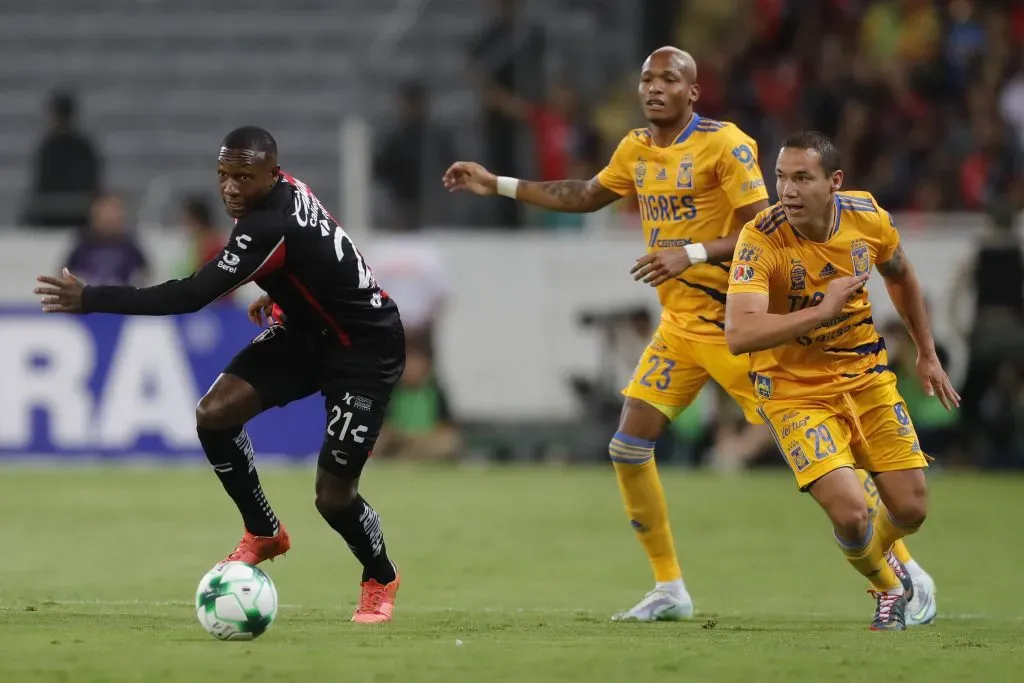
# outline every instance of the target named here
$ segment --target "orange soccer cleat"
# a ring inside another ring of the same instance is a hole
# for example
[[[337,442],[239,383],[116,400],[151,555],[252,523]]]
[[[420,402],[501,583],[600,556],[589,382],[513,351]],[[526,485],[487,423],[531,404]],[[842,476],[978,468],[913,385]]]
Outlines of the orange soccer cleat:
[[[238,561],[252,565],[256,565],[266,560],[272,560],[277,556],[285,554],[290,548],[290,538],[283,525],[279,525],[278,533],[274,536],[256,536],[247,530],[234,550],[225,558],[224,562]]]
[[[394,580],[385,585],[380,583],[374,579],[361,583],[361,595],[359,605],[353,614],[351,622],[369,624],[390,622],[394,611],[396,598],[400,583],[400,578],[397,572]]]

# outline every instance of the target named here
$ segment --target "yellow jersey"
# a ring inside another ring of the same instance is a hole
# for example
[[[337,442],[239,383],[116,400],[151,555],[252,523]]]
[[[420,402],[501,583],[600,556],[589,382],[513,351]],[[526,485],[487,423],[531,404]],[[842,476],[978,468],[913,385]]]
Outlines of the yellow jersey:
[[[899,245],[899,236],[889,213],[879,207],[870,193],[853,191],[835,194],[835,219],[826,242],[815,242],[804,238],[787,222],[781,203],[761,212],[742,229],[733,258],[728,293],[760,293],[769,297],[769,313],[786,314],[819,304],[831,279],[844,276],[855,276],[870,272],[874,264],[888,262]],[[848,301],[840,315],[822,323],[803,336],[771,349],[749,354],[755,391],[761,399],[833,396],[865,387],[889,369],[884,340],[875,328],[866,287]]]
[[[690,122],[670,147],[657,147],[648,129],[634,129],[622,139],[608,164],[597,176],[600,185],[622,196],[633,192],[637,195],[648,253],[727,236],[734,228],[734,210],[767,198],[767,192],[757,161],[757,144],[734,124],[702,118],[695,113]],[[684,337],[723,343],[724,313],[729,268],[728,264],[695,264],[678,277],[657,287],[663,309],[662,320]]]

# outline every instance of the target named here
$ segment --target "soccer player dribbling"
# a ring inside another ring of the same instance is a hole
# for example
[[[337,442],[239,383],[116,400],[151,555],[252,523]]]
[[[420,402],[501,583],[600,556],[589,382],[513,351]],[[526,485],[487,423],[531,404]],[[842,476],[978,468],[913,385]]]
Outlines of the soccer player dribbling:
[[[256,564],[287,552],[292,542],[263,494],[245,424],[263,411],[318,393],[325,397],[326,427],[315,479],[315,504],[322,517],[344,540],[363,567],[360,602],[351,619],[359,623],[390,622],[399,585],[398,572],[388,556],[377,512],[358,494],[358,481],[379,433],[392,390],[404,370],[405,356],[404,333],[397,306],[377,283],[355,244],[305,185],[279,169],[276,142],[266,130],[249,126],[233,130],[223,141],[216,166],[225,209],[237,221],[222,253],[189,277],[144,288],[87,285],[65,269],[62,277],[39,276],[35,293],[41,295],[44,312],[80,314],[99,312],[133,315],[169,315],[195,312],[253,280],[267,293],[249,306],[249,317],[259,325],[266,319],[271,325],[236,355],[197,405],[197,434],[209,461],[243,518],[245,532],[237,547],[224,559]]]
[[[457,162],[447,170],[442,182],[450,191],[465,190],[484,196],[502,195],[556,212],[593,212],[630,193],[637,196],[648,251],[632,268],[633,277],[657,288],[663,311],[660,324],[627,387],[618,429],[608,447],[629,521],[652,566],[656,586],[634,606],[613,616],[617,620],[657,621],[689,618],[694,609],[677,560],[664,492],[654,460],[654,445],[668,424],[690,405],[709,378],[715,380],[743,409],[751,436],[769,440],[750,385],[748,360],[731,355],[724,340],[726,294],[729,268],[740,227],[768,206],[768,196],[758,164],[756,143],[735,125],[700,117],[693,109],[699,96],[695,62],[689,54],[672,46],[655,50],[641,66],[638,100],[650,126],[632,131],[622,139],[605,169],[591,179],[536,182],[496,176],[476,162]],[[865,472],[864,495],[869,499],[875,493]]]
[[[875,329],[865,284],[874,266],[883,277],[890,297],[918,349],[917,372],[926,392],[937,397],[948,410],[960,401],[937,357],[920,286],[890,215],[866,192],[840,192],[843,176],[836,146],[822,134],[812,131],[793,134],[784,142],[775,166],[779,202],[742,228],[732,265],[726,311],[726,340],[733,353],[749,355],[759,413],[770,427],[802,491],[808,491],[831,519],[836,541],[850,564],[869,580],[877,603],[872,630],[905,630],[907,605],[916,589],[912,577],[892,549],[896,541],[919,530],[927,514],[925,469],[927,462],[887,361],[885,343]],[[854,467],[870,472],[881,500],[872,514]]]

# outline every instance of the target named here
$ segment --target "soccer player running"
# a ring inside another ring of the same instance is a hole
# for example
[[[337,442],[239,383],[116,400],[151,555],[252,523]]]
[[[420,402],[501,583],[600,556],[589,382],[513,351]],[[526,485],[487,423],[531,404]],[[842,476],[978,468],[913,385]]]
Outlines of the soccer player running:
[[[645,621],[673,620],[691,617],[694,606],[685,586],[673,542],[664,493],[653,457],[654,444],[670,421],[689,405],[711,377],[740,404],[752,429],[762,429],[748,374],[748,360],[730,355],[723,335],[728,266],[740,227],[768,205],[766,189],[757,162],[756,143],[734,125],[702,118],[693,111],[699,95],[694,61],[689,54],[670,46],[652,52],[642,67],[638,96],[649,127],[631,131],[620,143],[607,167],[593,179],[534,182],[495,176],[476,163],[455,162],[442,179],[447,189],[510,197],[554,211],[595,212],[627,194],[637,194],[648,251],[632,268],[633,277],[656,287],[663,306],[662,320],[627,389],[619,429],[608,446],[629,520],[652,565],[656,585],[638,604],[612,618]],[[877,495],[865,473],[865,496]]]
[[[889,295],[918,348],[917,371],[928,394],[936,396],[948,410],[960,401],[937,357],[918,280],[902,248],[891,217],[867,192],[840,192],[843,178],[838,152],[830,140],[817,132],[802,132],[786,138],[776,163],[778,202],[742,228],[731,271],[726,312],[726,338],[731,352],[749,355],[759,413],[769,425],[803,492],[808,490],[832,521],[835,538],[846,558],[871,583],[877,604],[872,630],[904,630],[906,606],[915,588],[903,564],[890,551],[895,541],[920,529],[927,511],[924,469],[929,459],[922,452],[911,420],[888,366],[884,340],[876,332],[865,284],[874,265],[884,278]],[[872,516],[854,467],[871,472],[881,500]]]
[[[628,518],[652,565],[656,585],[637,605],[612,619],[650,621],[690,618],[693,610],[675,551],[664,492],[654,460],[654,445],[668,424],[689,406],[710,377],[717,382],[742,406],[749,422],[760,423],[750,386],[747,362],[730,355],[723,337],[728,266],[740,227],[768,205],[767,194],[757,162],[755,142],[734,125],[700,117],[693,109],[699,95],[694,58],[677,48],[663,47],[650,54],[641,69],[638,97],[649,127],[631,131],[622,139],[607,166],[594,179],[535,182],[495,176],[476,162],[456,162],[442,178],[448,190],[468,190],[480,195],[502,195],[555,211],[592,213],[628,194],[637,195],[648,250],[631,269],[634,279],[656,287],[663,309],[661,321],[626,390],[619,426],[608,447]]]
[[[315,506],[327,523],[339,533],[363,567],[360,602],[351,620],[361,623],[390,622],[399,585],[399,574],[387,554],[377,512],[358,494],[359,477],[379,433],[391,392],[403,371],[405,359],[404,333],[397,306],[380,287],[351,239],[305,184],[279,170],[276,141],[266,130],[242,126],[223,140],[217,163],[220,190],[226,210],[237,221],[222,254],[188,277],[150,287],[88,286],[65,269],[61,278],[39,276],[43,310],[49,313],[115,313],[129,315],[169,315],[195,312],[253,280],[267,293],[249,307],[250,317],[259,323],[274,310],[284,314],[236,355],[197,405],[197,435],[211,465],[242,516],[246,532],[237,547],[225,558],[255,565],[289,551],[290,539],[263,493],[254,462],[254,450],[243,425],[265,410],[320,393],[325,397],[326,427],[315,479]]]

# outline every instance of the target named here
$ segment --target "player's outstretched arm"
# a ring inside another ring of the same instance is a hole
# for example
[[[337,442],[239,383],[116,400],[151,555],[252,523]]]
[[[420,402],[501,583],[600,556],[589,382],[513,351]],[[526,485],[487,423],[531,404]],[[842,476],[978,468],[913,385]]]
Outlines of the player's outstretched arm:
[[[928,396],[937,396],[947,411],[959,405],[960,397],[954,389],[938,358],[923,296],[916,274],[900,244],[885,263],[877,263],[877,269],[884,279],[889,296],[910,334],[918,350],[916,370]]]
[[[259,226],[254,219],[246,217],[237,223],[219,259],[211,260],[188,278],[171,280],[154,286],[139,288],[128,286],[88,286],[65,269],[62,278],[40,276],[37,281],[48,286],[36,288],[35,293],[41,295],[44,313],[109,313],[158,316],[192,313],[229,294],[241,286],[282,266],[285,252],[283,235]]]
[[[790,341],[805,334],[825,321],[839,316],[846,302],[860,290],[869,275],[839,278],[830,282],[826,295],[819,305],[806,308],[792,313],[778,314],[769,313],[769,298],[766,294],[747,292],[731,293],[727,296],[725,330],[726,339],[729,350],[735,355],[770,349]]]
[[[586,213],[596,211],[619,199],[620,195],[602,185],[596,177],[589,180],[565,180],[545,182],[528,181],[494,175],[479,163],[459,161],[453,164],[443,176],[444,187],[450,191],[468,191],[481,196],[504,196],[553,211],[576,213]]]

